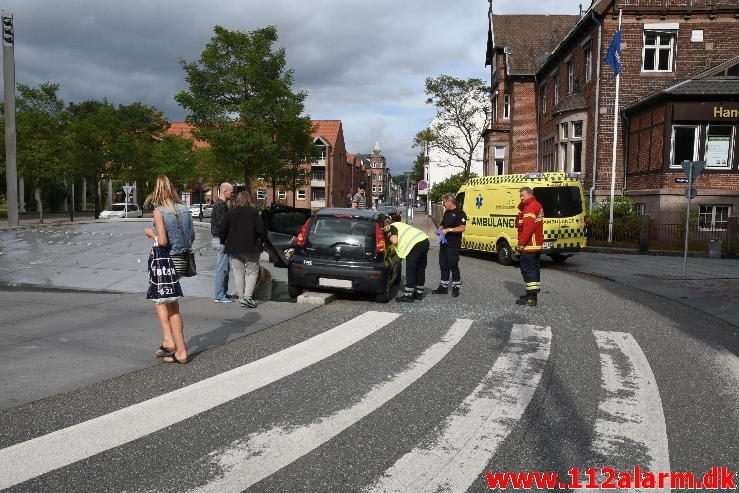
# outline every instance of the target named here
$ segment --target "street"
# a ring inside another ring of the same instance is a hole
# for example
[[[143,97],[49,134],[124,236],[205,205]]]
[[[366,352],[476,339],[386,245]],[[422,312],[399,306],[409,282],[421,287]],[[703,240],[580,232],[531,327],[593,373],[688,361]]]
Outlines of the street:
[[[520,307],[512,303],[522,290],[520,272],[478,255],[464,255],[460,261],[463,283],[460,298],[429,293],[439,282],[437,247],[430,249],[425,298],[412,304],[377,304],[365,297],[344,294],[328,306],[304,308],[277,295],[251,312],[237,306],[211,303],[212,256],[207,250],[208,230],[198,228],[199,275],[184,282],[183,313],[189,344],[197,350],[190,365],[161,365],[152,355],[159,338],[154,310],[144,298],[146,242],[141,222],[118,222],[0,232],[1,361],[3,377],[0,398],[0,487],[9,491],[104,491],[323,492],[490,491],[485,472],[555,472],[566,482],[570,468],[607,467],[629,472],[635,465],[652,472],[686,471],[700,476],[714,466],[739,467],[739,342],[735,324],[663,296],[572,270],[584,253],[559,266],[544,260],[539,307]],[[273,270],[272,292],[280,292],[284,273]],[[736,263],[728,260],[726,278],[736,278]]]

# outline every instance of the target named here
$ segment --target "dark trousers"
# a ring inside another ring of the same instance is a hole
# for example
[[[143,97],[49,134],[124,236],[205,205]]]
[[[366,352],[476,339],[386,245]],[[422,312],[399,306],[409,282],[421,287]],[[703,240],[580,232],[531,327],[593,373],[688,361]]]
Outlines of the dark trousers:
[[[520,255],[520,268],[523,279],[526,286],[526,295],[535,296],[540,292],[540,252],[532,253],[522,252]]]
[[[439,262],[441,273],[441,285],[445,287],[449,284],[450,275],[451,273],[452,287],[457,287],[461,286],[461,274],[458,266],[460,257],[460,248],[450,247],[441,243],[439,253]]]
[[[411,250],[405,258],[406,266],[406,281],[405,290],[406,294],[413,294],[414,291],[423,292],[425,283],[425,272],[427,264],[427,258],[430,244],[428,238],[416,244]]]

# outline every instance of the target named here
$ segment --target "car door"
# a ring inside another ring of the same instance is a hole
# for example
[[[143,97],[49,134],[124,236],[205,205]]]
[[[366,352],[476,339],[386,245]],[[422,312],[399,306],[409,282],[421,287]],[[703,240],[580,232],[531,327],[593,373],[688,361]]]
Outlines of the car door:
[[[296,208],[288,206],[281,206],[277,205],[264,209],[261,214],[264,225],[267,233],[267,237],[265,243],[265,249],[270,257],[270,261],[276,266],[281,267],[287,267],[288,261],[284,251],[292,247],[293,238],[298,234],[301,228],[311,216],[311,210],[306,208]]]

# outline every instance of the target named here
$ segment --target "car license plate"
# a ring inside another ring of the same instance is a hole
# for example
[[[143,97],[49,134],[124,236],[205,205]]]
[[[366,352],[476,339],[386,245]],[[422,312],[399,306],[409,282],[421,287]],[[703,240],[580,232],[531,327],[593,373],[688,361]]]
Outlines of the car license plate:
[[[345,280],[326,278],[319,278],[318,282],[319,286],[324,287],[330,287],[350,289],[352,288],[352,282],[349,280]]]

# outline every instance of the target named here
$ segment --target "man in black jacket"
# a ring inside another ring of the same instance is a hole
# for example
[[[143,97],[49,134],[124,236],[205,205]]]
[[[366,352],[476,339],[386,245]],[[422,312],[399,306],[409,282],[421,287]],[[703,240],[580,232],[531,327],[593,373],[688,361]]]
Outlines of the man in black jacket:
[[[233,187],[229,182],[225,182],[220,185],[218,198],[215,203],[212,211],[211,222],[212,246],[216,251],[215,288],[214,301],[221,303],[230,303],[234,301],[228,295],[229,265],[229,256],[225,252],[219,236],[221,224],[228,210],[228,205],[233,193]]]

